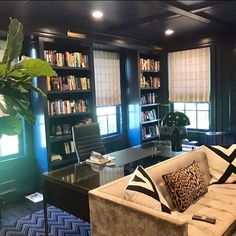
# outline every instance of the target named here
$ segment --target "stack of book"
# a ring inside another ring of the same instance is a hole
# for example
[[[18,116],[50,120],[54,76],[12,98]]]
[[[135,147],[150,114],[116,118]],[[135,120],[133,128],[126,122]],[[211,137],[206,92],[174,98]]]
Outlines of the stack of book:
[[[88,111],[88,100],[78,99],[80,100],[65,100],[59,99],[61,100],[49,101],[48,102],[48,113],[50,116],[63,114],[67,114],[84,112]]]
[[[145,139],[157,136],[158,134],[158,129],[157,125],[153,125],[151,126],[143,127],[142,130],[142,137]]]
[[[64,146],[65,154],[70,154],[75,153],[75,148],[73,142],[74,141],[70,141],[68,142],[64,142]]]
[[[50,91],[58,90],[62,91],[71,90],[86,90],[90,89],[90,79],[86,77],[76,77],[73,75],[69,75],[67,76],[51,77],[47,77],[47,90]]]
[[[92,151],[89,159],[86,160],[87,163],[90,163],[102,165],[108,162],[110,162],[110,158],[109,160],[108,157],[109,156],[103,155],[100,153],[93,151]]]
[[[51,64],[53,66],[64,67],[75,67],[88,68],[89,66],[88,59],[88,55],[84,55],[83,53],[79,52],[67,52],[69,51],[63,52],[58,52],[55,50],[44,50],[44,56],[45,60]]]
[[[148,59],[140,58],[140,66],[141,70],[148,71],[160,71],[160,61],[152,59]]]
[[[148,111],[143,111],[141,112],[141,116],[142,122],[154,120],[156,119],[156,111],[157,110],[153,109]]]
[[[143,88],[141,87],[146,87],[159,88],[160,86],[160,78],[156,76],[152,76],[146,77],[142,75],[141,74],[140,81],[140,87]]]
[[[157,95],[154,93],[148,93],[146,94],[141,96],[141,104],[152,104],[157,102]]]

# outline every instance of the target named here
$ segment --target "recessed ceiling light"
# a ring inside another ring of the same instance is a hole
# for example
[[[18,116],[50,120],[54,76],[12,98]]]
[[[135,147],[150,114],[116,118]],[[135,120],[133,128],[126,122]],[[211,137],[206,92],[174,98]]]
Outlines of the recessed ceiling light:
[[[101,19],[103,17],[103,13],[100,11],[97,10],[92,12],[92,16],[97,19]]]
[[[165,32],[166,36],[167,34],[168,36],[173,34],[175,32],[171,29],[167,29]]]

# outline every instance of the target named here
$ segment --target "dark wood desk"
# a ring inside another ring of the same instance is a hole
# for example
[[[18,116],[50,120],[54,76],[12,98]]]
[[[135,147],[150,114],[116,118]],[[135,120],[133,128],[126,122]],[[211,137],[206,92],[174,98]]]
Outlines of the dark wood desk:
[[[182,152],[171,152],[170,146],[162,146],[153,144],[150,144],[143,147],[137,146],[111,153],[108,155],[116,157],[113,161],[117,165],[114,167],[101,166],[94,164],[88,164],[81,166],[75,164],[61,169],[43,174],[43,183],[44,205],[45,230],[46,236],[48,231],[47,214],[47,204],[51,204],[68,212],[86,221],[90,222],[89,209],[88,191],[120,178],[130,173],[140,164],[146,167],[180,154]]]

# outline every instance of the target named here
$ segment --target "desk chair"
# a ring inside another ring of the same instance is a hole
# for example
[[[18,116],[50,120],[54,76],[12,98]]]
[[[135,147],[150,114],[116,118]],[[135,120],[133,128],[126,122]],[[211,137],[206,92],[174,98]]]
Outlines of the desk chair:
[[[106,152],[104,145],[101,139],[100,134],[99,124],[97,123],[90,123],[92,124],[76,125],[72,127],[72,132],[73,142],[75,149],[78,161],[79,164],[85,162],[86,159],[90,158],[91,151],[95,151],[100,153],[104,155]]]
[[[171,137],[170,136],[171,133],[175,127],[163,126],[158,126],[158,131],[157,135],[158,135],[160,141],[170,141]],[[188,132],[186,127],[178,127],[182,134],[182,143],[186,145],[193,145],[193,146],[198,142],[196,141],[189,141],[188,136]]]
[[[170,135],[173,130],[176,127],[162,126],[158,126],[158,132],[157,134],[160,140],[170,140]],[[178,127],[182,134],[182,139],[188,138],[187,137],[188,135],[186,127]]]

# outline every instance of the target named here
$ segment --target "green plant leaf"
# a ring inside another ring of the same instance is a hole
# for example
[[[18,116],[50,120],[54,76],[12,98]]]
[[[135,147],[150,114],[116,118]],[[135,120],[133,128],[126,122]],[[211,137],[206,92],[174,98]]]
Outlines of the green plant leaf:
[[[21,89],[18,88],[18,85],[13,88],[9,85],[5,83],[5,86],[2,88],[0,85],[0,94],[9,96],[10,97],[14,97],[18,99],[25,99],[28,93],[27,91],[27,93],[23,93]]]
[[[36,87],[32,86],[32,77],[45,76],[56,76],[56,72],[52,69],[49,63],[39,59],[35,59],[24,57],[22,61],[18,62],[17,63],[15,59],[20,55],[22,49],[23,37],[23,25],[16,19],[11,19],[9,26],[9,29],[7,37],[6,49],[4,53],[3,59],[0,63],[0,109],[9,116],[0,117],[0,137],[2,133],[9,134],[15,134],[20,131],[22,127],[20,119],[20,116],[24,117],[27,122],[31,124],[35,123],[35,118],[31,109],[30,108],[29,95],[29,91],[35,91],[41,95],[45,95],[41,90]]]
[[[2,134],[11,135],[16,135],[21,133],[22,126],[22,122],[20,118],[21,117],[15,116],[2,116],[4,117],[0,117],[0,138]]]
[[[27,89],[28,89],[32,91],[36,92],[43,96],[46,96],[46,94],[40,89],[36,87],[32,86],[32,84],[28,82],[24,83],[21,83],[24,88]]]
[[[12,114],[12,112],[16,112],[18,114],[19,114],[24,117],[27,122],[31,124],[32,124],[35,122],[35,118],[31,109],[29,109],[29,103],[30,105],[29,98],[27,97],[24,99],[18,99],[13,97],[7,96],[5,95],[4,97],[6,105],[7,108],[10,109],[11,113],[9,114]],[[13,111],[12,110],[13,108]]]
[[[56,72],[52,69],[50,64],[47,62],[40,59],[26,59],[28,60],[23,60],[17,65],[17,69],[24,74],[32,77],[37,76],[56,76]]]
[[[7,37],[7,43],[6,50],[5,50],[3,58],[2,63],[7,65],[7,70],[9,70],[11,62],[19,56],[20,56],[21,50],[22,50],[23,36],[23,25],[16,19],[10,19],[9,29]]]
[[[6,64],[0,64],[0,76],[4,75],[6,70]]]

